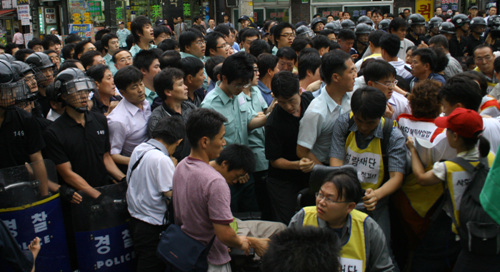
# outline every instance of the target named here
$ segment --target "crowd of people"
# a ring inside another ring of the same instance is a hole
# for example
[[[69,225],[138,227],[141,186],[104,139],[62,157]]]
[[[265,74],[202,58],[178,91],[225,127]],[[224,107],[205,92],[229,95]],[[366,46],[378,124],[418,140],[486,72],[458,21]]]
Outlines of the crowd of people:
[[[309,24],[267,21],[260,28],[247,15],[239,18],[240,30],[236,30],[226,14],[218,26],[212,18],[206,24],[199,16],[189,28],[179,16],[171,27],[163,18],[153,23],[145,16],[136,16],[128,30],[121,21],[115,34],[105,28],[89,40],[70,33],[63,42],[56,34],[30,40],[25,50],[12,45],[0,49],[0,154],[0,169],[48,160],[55,162],[60,184],[44,178],[39,184],[42,197],[63,190],[77,191],[63,205],[80,202],[86,198],[101,199],[105,196],[96,188],[120,182],[128,183],[126,198],[131,219],[130,228],[137,258],[137,271],[164,271],[168,266],[156,254],[160,233],[166,229],[165,214],[173,204],[174,221],[188,236],[209,246],[207,271],[231,271],[231,257],[238,249],[247,254],[252,250],[262,258],[262,271],[495,271],[500,266],[498,252],[480,256],[463,246],[459,216],[462,195],[473,176],[452,159],[459,157],[476,166],[481,160],[491,168],[500,143],[500,57],[500,17],[492,5],[488,18],[479,17],[474,5],[467,14],[444,15],[436,8],[436,16],[427,21],[422,15],[405,13],[397,17],[374,10],[352,22],[347,11],[340,18],[315,16]],[[493,200],[491,209],[499,210]]]

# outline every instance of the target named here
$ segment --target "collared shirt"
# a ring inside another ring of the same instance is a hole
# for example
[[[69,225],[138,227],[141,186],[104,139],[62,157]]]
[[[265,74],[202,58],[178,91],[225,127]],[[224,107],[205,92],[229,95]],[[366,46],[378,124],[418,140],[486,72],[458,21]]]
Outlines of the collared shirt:
[[[405,40],[401,40],[400,45],[400,49],[398,53],[398,58],[404,60],[406,57],[406,52],[408,48],[415,46],[415,45],[413,42],[406,38],[403,39]]]
[[[319,161],[324,163],[328,162],[330,150],[331,139],[334,125],[338,117],[342,114],[350,112],[351,108],[350,106],[351,94],[347,93],[343,96],[341,105],[337,104],[330,96],[324,86],[321,90],[321,94],[312,101],[300,122],[300,126],[297,144],[309,149],[316,156]]]
[[[381,53],[373,53],[366,57],[364,57],[357,61],[355,64],[356,67],[358,72],[359,72],[362,65],[365,60],[372,58],[380,59],[382,58]]]
[[[163,219],[167,208],[163,193],[172,190],[172,180],[175,169],[174,165],[165,146],[155,139],[151,139],[146,142],[141,144],[136,147],[131,155],[127,175],[128,188],[127,189],[127,198],[128,210],[131,216],[142,221],[155,225],[163,225]],[[134,170],[131,176],[131,170],[134,165],[140,158],[141,160]]]
[[[196,58],[200,60],[201,60],[204,64],[206,60],[205,57],[201,57],[201,58],[191,54],[190,53],[180,52],[181,58],[192,57]],[[202,84],[203,89],[207,90],[208,88],[208,76],[206,72],[206,70],[205,68],[203,69],[205,78],[204,77],[203,86]]]
[[[404,60],[398,58],[398,60],[389,62],[396,70],[396,73],[397,75],[402,77],[407,80],[410,80],[412,76],[411,72],[408,70],[412,69],[406,64]]]
[[[144,49],[140,48],[136,43],[134,46],[133,45],[129,51],[132,57],[133,57],[139,52],[143,50]],[[153,44],[149,44],[149,46],[148,50],[150,49],[157,48],[157,46]]]
[[[449,62],[444,71],[445,76],[448,78],[450,78],[459,73],[462,73],[463,71],[462,67],[458,61],[453,57],[452,57],[450,53],[445,54],[448,58]]]
[[[228,97],[218,84],[214,89],[214,90],[207,95],[201,104],[201,108],[210,108],[220,113],[227,118],[227,122],[224,123],[226,132],[225,137],[227,145],[234,144],[239,144],[248,145],[248,124],[257,114],[251,107],[251,106],[246,100],[242,92],[238,96]]]
[[[388,101],[389,104],[393,107],[394,111],[394,112],[391,118],[395,121],[399,115],[404,113],[411,114],[411,107],[410,107],[408,99],[401,94],[394,91],[391,97]]]
[[[145,99],[149,102],[150,106],[152,105],[155,98],[159,96],[157,94],[156,92],[149,89],[150,88],[145,87]]]
[[[446,81],[442,75],[435,73],[430,73],[427,79],[429,79],[437,81],[444,85]],[[410,82],[410,88],[412,89],[419,80],[417,77],[413,77]]]
[[[263,171],[268,169],[268,161],[265,155],[265,131],[264,127],[260,127],[254,129],[250,132],[248,137],[249,145],[254,154],[256,159],[256,163],[255,172]],[[256,112],[264,112],[268,107],[267,103],[262,96],[260,90],[255,86],[251,86],[251,97],[247,96],[248,95],[242,93],[246,99],[247,103],[251,105],[252,109]]]
[[[107,66],[108,66],[110,71],[111,71],[113,76],[115,75],[118,70],[117,69],[115,66],[115,64],[112,59],[112,57],[108,52],[103,58],[105,61]]]
[[[266,85],[259,80],[257,87],[258,87],[261,93],[263,98],[264,98],[269,107],[273,100],[272,92]]]
[[[144,142],[148,139],[147,132],[147,122],[151,114],[151,109],[149,104],[145,99],[142,103],[143,108],[142,110],[138,107],[132,104],[125,99],[122,99],[111,113],[107,117],[110,134],[110,140],[111,148],[110,153],[111,155],[118,154],[128,157],[132,154],[133,149],[138,145]]]
[[[363,149],[367,147],[371,141],[375,138],[383,139],[383,131],[382,118],[376,129],[374,130],[366,137],[360,133],[359,134],[355,121],[351,127],[348,127],[350,117],[348,112],[339,117],[334,127],[333,134],[331,138],[331,148],[330,157],[336,158],[340,160],[344,160],[345,154],[347,134],[349,132],[355,132],[355,140],[359,148]],[[405,139],[400,130],[396,126],[392,130],[388,144],[386,153],[388,157],[388,168],[389,172],[396,172],[405,173],[406,155]]]
[[[118,29],[116,32],[116,34],[118,38],[119,42],[119,46],[120,48],[124,48],[127,47],[126,38],[132,33],[126,28],[122,29]]]
[[[491,92],[491,90],[495,87],[498,82],[497,78],[494,76],[491,78],[482,72],[479,68],[480,67],[476,67],[475,66],[474,71],[481,73],[486,79],[488,84],[487,93]]]
[[[367,217],[364,223],[365,249],[367,261],[366,267],[366,271],[393,271],[394,269],[389,252],[387,248],[385,236],[382,230],[376,222],[371,217]],[[341,233],[340,238],[341,245],[345,245],[351,236],[352,224],[352,219],[349,213],[345,224],[342,228],[339,233]],[[295,228],[299,228],[303,226],[304,216],[304,210],[301,210],[292,218],[289,227]],[[328,228],[338,234],[335,230],[330,228],[326,222],[319,218],[318,219],[318,228]]]
[[[278,49],[275,45],[272,49],[272,55],[276,55],[278,51]]]
[[[58,113],[52,109],[50,109],[48,114],[46,118],[51,121],[54,121],[62,115]]]
[[[24,41],[23,34],[19,32],[17,32],[13,35],[12,42],[13,43],[17,45],[23,45],[24,43]]]

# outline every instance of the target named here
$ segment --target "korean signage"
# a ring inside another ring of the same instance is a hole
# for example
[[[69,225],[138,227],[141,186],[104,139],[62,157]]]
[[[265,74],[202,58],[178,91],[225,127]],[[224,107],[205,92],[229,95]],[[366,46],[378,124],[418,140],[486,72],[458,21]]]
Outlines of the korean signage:
[[[445,12],[449,10],[457,11],[458,10],[458,6],[459,0],[441,0],[441,7],[444,13]]]
[[[17,0],[17,4],[18,6],[21,5],[29,5],[30,3],[30,1],[28,0]]]
[[[434,4],[434,0],[417,0],[416,3],[416,13],[418,13],[422,15],[426,20],[427,21],[431,18],[433,17]],[[455,0],[457,1],[459,0]]]
[[[89,1],[88,4],[88,11],[90,14],[90,16],[94,17],[98,16],[102,16],[102,12],[101,3],[100,1]]]
[[[45,20],[46,24],[55,24],[57,23],[56,16],[56,12],[55,8],[45,8]]]
[[[12,1],[10,0],[2,0],[2,8],[5,9],[11,9],[12,7]]]
[[[70,24],[69,27],[69,33],[76,33],[81,37],[85,39],[86,38],[90,38],[92,35],[92,24]]]
[[[18,19],[21,20],[23,26],[24,25],[30,25],[30,6],[25,4],[21,5],[18,5],[17,7]]]

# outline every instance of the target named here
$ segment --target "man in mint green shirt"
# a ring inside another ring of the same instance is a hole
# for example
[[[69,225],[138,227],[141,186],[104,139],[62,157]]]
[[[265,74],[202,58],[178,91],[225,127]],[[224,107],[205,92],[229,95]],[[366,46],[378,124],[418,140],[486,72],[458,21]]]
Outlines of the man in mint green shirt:
[[[152,107],[154,99],[158,96],[155,91],[154,86],[154,77],[161,71],[160,66],[159,60],[157,56],[153,51],[147,50],[142,50],[136,54],[133,61],[133,65],[141,71],[143,75],[143,80],[145,87],[145,98],[149,103]]]
[[[142,50],[146,50],[156,48],[156,45],[150,44],[154,39],[154,35],[153,28],[150,21],[147,17],[143,16],[138,16],[132,21],[131,26],[132,35],[134,36],[135,45],[131,47],[129,51],[133,57]]]
[[[194,29],[182,32],[179,38],[179,45],[181,58],[192,57],[199,58],[204,64],[205,60],[206,42],[202,33]],[[208,89],[208,76],[204,69],[204,74],[205,78],[202,86],[205,91]]]

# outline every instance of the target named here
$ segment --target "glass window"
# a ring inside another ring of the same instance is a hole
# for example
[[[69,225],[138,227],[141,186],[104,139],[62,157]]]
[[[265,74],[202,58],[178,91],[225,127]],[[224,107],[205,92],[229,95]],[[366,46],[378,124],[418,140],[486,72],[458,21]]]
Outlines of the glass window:
[[[280,22],[289,22],[289,9],[287,8],[278,8],[274,9],[270,8],[266,8],[266,20],[274,20]]]

